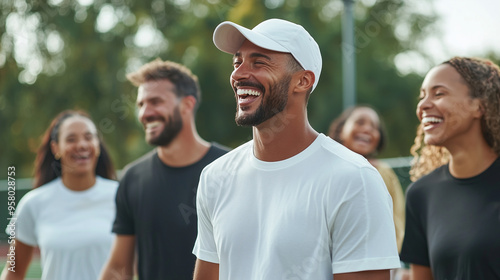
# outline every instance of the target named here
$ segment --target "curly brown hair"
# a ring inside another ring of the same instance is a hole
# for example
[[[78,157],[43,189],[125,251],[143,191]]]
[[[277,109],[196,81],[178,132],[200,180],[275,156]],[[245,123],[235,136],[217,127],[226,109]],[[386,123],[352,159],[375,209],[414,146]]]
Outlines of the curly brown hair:
[[[470,98],[479,99],[484,113],[481,120],[481,127],[484,138],[489,146],[494,150],[497,155],[500,155],[500,70],[499,66],[488,60],[478,58],[458,57],[454,57],[449,60],[442,63],[452,66],[460,75],[466,83],[469,89]],[[430,145],[426,145],[423,141],[424,135],[421,125],[419,125],[414,143],[411,149],[411,153],[414,157],[410,173],[412,181],[415,181],[438,167],[449,162],[450,156],[448,151],[443,147]]]

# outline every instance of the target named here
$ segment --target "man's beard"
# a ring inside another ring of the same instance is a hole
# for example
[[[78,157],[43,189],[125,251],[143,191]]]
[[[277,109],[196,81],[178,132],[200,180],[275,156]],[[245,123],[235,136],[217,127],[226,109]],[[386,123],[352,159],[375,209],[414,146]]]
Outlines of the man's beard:
[[[238,111],[236,114],[235,121],[237,125],[242,126],[256,126],[260,124],[274,116],[284,110],[287,104],[288,98],[288,92],[289,86],[291,79],[291,75],[286,75],[283,80],[271,86],[268,93],[268,97],[263,96],[260,105],[254,113],[250,115],[242,116],[238,116]],[[263,86],[259,85],[259,87],[263,89]],[[265,92],[261,93],[265,95]],[[238,110],[238,104],[237,106],[237,112]]]
[[[182,119],[180,113],[178,106],[174,110],[172,115],[165,123],[165,127],[157,137],[147,139],[147,142],[152,145],[159,146],[168,146],[177,136],[182,129],[183,125]]]

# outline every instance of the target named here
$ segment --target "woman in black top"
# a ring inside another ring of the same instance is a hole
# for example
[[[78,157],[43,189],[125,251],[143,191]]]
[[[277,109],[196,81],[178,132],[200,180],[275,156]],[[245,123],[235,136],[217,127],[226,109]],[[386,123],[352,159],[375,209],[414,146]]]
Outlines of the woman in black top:
[[[415,159],[411,172],[414,183],[408,188],[406,206],[406,228],[401,257],[402,261],[410,263],[412,279],[416,280],[439,279],[458,279],[463,280],[500,279],[500,79],[500,70],[498,66],[489,61],[473,58],[455,57],[431,69],[423,81],[420,93],[420,100],[417,106],[417,116],[421,122],[412,149]]]

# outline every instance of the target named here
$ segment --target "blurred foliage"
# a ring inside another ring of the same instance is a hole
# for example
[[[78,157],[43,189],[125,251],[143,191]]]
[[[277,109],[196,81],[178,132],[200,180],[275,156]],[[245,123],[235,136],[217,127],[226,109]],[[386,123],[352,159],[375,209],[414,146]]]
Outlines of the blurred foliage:
[[[322,49],[323,71],[318,85],[309,102],[309,119],[317,131],[326,133],[331,120],[340,114],[342,109],[341,20],[343,5],[341,0],[241,0],[141,0],[9,0],[1,2],[0,27],[1,39],[0,60],[0,166],[2,171],[11,165],[17,166],[18,176],[31,177],[35,155],[41,136],[52,118],[64,109],[77,108],[89,111],[103,136],[118,170],[152,148],[145,143],[142,129],[136,119],[135,103],[136,89],[126,81],[125,74],[158,57],[182,63],[189,67],[199,78],[203,94],[202,104],[197,115],[198,131],[203,138],[233,147],[251,139],[251,129],[238,127],[234,123],[235,101],[228,82],[232,69],[230,56],[217,50],[212,41],[213,30],[221,21],[230,20],[251,28],[266,18],[280,17],[301,24],[313,35]],[[416,43],[432,31],[435,16],[417,13],[407,1],[397,0],[355,1],[356,30],[355,36],[358,44],[355,49],[357,68],[357,102],[372,104],[381,113],[389,132],[389,146],[381,157],[407,156],[415,134],[416,120],[414,114],[417,94],[422,78],[415,74],[401,75],[394,66],[394,57],[399,53],[413,49]],[[0,178],[7,176],[1,172]]]

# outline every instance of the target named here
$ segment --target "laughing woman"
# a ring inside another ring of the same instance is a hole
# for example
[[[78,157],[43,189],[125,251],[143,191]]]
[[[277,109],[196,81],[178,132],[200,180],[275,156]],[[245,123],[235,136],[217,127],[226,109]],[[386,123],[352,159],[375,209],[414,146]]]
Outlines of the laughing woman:
[[[16,211],[17,220],[15,226],[15,268],[9,269],[13,263],[8,263],[2,274],[0,279],[24,279],[35,248],[39,247],[41,253],[42,279],[51,280],[88,280],[97,278],[109,253],[112,241],[111,227],[115,212],[114,198],[118,184],[115,180],[115,173],[109,156],[102,142],[98,137],[96,127],[86,113],[78,111],[64,111],[54,119],[43,137],[42,144],[37,154],[34,182],[34,189],[27,193],[21,200]],[[10,232],[11,228],[7,226],[7,231]]]
[[[411,172],[413,180],[418,179],[408,188],[406,206],[406,228],[401,257],[403,261],[410,263],[411,274],[413,280],[444,279],[479,280],[484,279],[500,279],[500,79],[500,70],[498,66],[489,61],[471,58],[455,57],[431,69],[424,80],[420,92],[420,100],[417,106],[417,116],[421,123],[412,149],[415,159]]]

